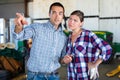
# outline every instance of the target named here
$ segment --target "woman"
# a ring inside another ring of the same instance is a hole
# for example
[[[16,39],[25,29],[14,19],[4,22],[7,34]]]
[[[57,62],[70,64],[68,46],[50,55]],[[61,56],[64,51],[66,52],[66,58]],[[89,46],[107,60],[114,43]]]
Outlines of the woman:
[[[96,36],[92,31],[88,30],[82,28],[84,21],[84,13],[82,11],[79,10],[73,11],[70,16],[68,21],[68,25],[69,27],[72,31],[73,32],[69,35],[68,42],[66,50],[67,52],[66,57],[65,55],[62,61],[63,63],[68,64],[68,69],[67,67],[68,73],[68,80],[85,80],[96,79],[98,75],[97,74],[97,68],[102,61],[105,60],[109,59],[110,55],[112,52],[111,46],[106,42]],[[91,70],[95,71],[92,74]],[[90,73],[90,74],[88,73],[89,71]]]

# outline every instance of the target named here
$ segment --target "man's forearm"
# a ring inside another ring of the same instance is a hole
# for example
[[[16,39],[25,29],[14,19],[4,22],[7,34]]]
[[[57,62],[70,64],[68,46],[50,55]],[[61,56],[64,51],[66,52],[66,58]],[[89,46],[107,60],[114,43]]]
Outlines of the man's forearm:
[[[16,33],[20,33],[23,29],[23,27],[21,26],[15,26],[14,32]]]

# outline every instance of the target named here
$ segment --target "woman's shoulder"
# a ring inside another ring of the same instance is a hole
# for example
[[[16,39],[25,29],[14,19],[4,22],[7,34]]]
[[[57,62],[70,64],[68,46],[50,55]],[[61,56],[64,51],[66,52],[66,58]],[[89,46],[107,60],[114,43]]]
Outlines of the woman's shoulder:
[[[94,33],[90,30],[86,29],[83,29],[81,30],[87,34]]]

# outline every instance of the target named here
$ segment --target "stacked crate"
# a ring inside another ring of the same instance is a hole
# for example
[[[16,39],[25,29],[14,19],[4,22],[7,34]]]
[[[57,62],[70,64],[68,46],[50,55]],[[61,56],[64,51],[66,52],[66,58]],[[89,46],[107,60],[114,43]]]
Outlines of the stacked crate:
[[[111,45],[113,44],[113,33],[106,31],[92,31],[100,38],[101,38],[107,42]]]

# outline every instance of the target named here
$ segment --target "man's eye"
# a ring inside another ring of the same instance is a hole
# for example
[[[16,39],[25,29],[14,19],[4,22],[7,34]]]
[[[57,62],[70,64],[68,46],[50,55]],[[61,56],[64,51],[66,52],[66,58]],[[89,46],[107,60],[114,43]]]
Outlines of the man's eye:
[[[52,12],[52,14],[55,14],[57,12]]]
[[[74,20],[74,22],[77,22],[77,20]]]

